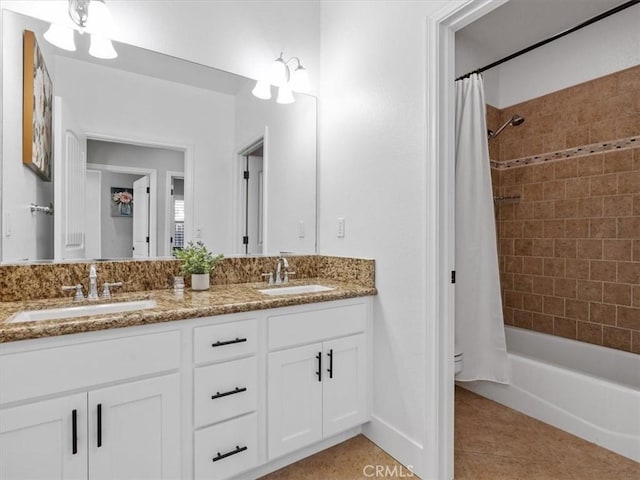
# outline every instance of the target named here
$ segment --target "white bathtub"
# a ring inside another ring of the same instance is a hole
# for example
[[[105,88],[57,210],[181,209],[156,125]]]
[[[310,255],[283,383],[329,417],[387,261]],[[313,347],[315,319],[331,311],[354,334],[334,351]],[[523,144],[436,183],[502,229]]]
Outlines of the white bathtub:
[[[459,383],[462,387],[618,453],[634,460],[640,462],[640,355],[625,352],[509,326],[505,328],[512,373],[510,386],[481,381]]]

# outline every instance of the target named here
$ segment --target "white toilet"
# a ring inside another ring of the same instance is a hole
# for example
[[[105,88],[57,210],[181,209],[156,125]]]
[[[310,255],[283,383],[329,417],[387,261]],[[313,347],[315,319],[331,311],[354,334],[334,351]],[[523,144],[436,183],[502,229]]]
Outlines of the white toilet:
[[[455,344],[454,366],[455,375],[459,374],[463,369],[463,353],[460,348],[456,345]]]

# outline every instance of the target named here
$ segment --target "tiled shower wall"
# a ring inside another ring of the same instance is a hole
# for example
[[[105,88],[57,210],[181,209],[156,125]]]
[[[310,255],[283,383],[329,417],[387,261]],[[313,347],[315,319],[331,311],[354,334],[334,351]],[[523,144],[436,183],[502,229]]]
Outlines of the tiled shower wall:
[[[488,108],[488,128],[497,128],[496,123],[517,113],[526,117],[526,123],[520,127],[508,127],[497,140],[504,143],[489,146],[493,160],[502,160],[492,172],[495,195],[520,197],[516,200],[497,202],[499,253],[505,323],[613,348],[640,353],[640,66],[501,110]],[[536,156],[574,147],[588,146],[580,151],[562,152],[563,159],[546,161]],[[620,148],[608,149],[614,140],[638,136]],[[515,166],[516,158],[529,157],[530,165]],[[603,121],[613,125],[606,137],[602,136]],[[520,135],[520,146],[515,147],[515,135]],[[583,92],[591,92],[587,102]]]

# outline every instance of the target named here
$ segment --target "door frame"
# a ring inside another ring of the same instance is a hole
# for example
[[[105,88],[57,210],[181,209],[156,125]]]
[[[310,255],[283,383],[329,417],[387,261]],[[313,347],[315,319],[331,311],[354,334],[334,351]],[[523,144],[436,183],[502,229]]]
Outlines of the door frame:
[[[428,402],[424,429],[425,461],[422,471],[428,472],[429,478],[452,479],[454,475],[454,379],[455,289],[450,276],[455,267],[455,76],[454,68],[455,52],[455,32],[475,21],[509,0],[468,0],[457,7],[446,6],[427,18],[426,38],[427,52],[426,72],[427,156],[426,200],[427,214],[427,283],[426,298],[427,318],[434,319],[426,324],[426,398]]]
[[[173,218],[174,214],[174,209],[171,201],[173,197],[170,192],[173,179],[178,178],[185,180],[185,173],[181,172],[168,170],[166,171],[165,184],[166,201],[165,204],[165,222],[164,229],[165,251],[163,255],[170,257],[172,256],[172,246],[170,240],[172,233],[171,227],[174,222]],[[186,208],[185,210],[185,217],[186,215]]]
[[[241,248],[244,229],[244,211],[240,208],[244,206],[244,179],[241,177],[241,173],[244,169],[245,153],[249,151],[254,147],[261,142],[263,147],[263,230],[262,234],[263,238],[263,254],[269,254],[267,242],[268,220],[268,180],[269,176],[268,161],[268,126],[265,125],[264,130],[239,143],[235,149],[232,168],[232,176],[236,180],[232,182],[232,213],[233,233],[232,237],[233,253],[245,255]]]
[[[87,169],[106,171],[113,173],[134,174],[144,176],[149,176],[150,195],[149,200],[149,258],[153,258],[158,257],[157,246],[157,170],[135,167],[91,163],[87,163]]]
[[[145,137],[114,135],[101,132],[90,131],[86,132],[87,140],[94,140],[128,144],[138,146],[175,150],[182,152],[184,157],[183,162],[184,171],[185,209],[185,243],[194,240],[194,210],[195,206],[194,177],[194,146],[189,144],[171,143],[164,140]],[[157,218],[152,218],[154,224],[157,224]]]

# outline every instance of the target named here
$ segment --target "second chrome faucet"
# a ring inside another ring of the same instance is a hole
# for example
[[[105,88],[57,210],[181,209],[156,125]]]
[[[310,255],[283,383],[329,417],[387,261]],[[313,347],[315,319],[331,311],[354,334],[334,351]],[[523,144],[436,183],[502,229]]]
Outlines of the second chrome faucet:
[[[98,294],[98,278],[96,264],[91,264],[89,271],[89,285],[86,299],[95,300],[101,298]],[[102,298],[107,299],[111,298],[110,288],[122,286],[122,282],[103,282],[103,289]],[[63,286],[62,291],[71,290],[75,290],[74,300],[82,300],[85,298],[82,291],[82,284],[78,284],[73,286]]]

